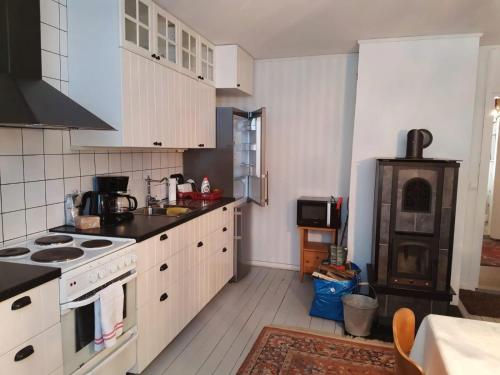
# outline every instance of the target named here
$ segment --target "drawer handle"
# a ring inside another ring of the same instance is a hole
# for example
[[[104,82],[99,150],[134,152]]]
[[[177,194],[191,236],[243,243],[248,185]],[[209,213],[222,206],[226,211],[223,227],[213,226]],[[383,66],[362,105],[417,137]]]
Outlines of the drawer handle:
[[[202,144],[199,144],[198,147],[204,147],[206,145]]]
[[[168,294],[167,293],[163,293],[160,298],[161,303],[162,302],[164,301],[168,298]]]
[[[168,265],[165,263],[160,266],[160,271],[164,271],[168,269]]]
[[[32,345],[29,345],[20,350],[15,354],[14,361],[17,362],[23,360],[28,357],[34,353],[34,349]]]
[[[227,211],[227,207],[223,207],[222,211],[223,209],[223,211]]]
[[[164,241],[164,240],[168,239],[168,235],[166,234],[162,234],[160,237],[160,241]]]
[[[199,241],[201,242],[198,242],[197,247],[202,247],[203,246],[203,242]]]
[[[221,230],[224,232],[226,232],[227,231],[227,227],[225,227]]]
[[[223,253],[227,252],[227,248],[225,246],[222,250]]]
[[[31,304],[31,299],[29,296],[25,296],[17,300],[12,303],[11,310],[15,311],[25,307]]]

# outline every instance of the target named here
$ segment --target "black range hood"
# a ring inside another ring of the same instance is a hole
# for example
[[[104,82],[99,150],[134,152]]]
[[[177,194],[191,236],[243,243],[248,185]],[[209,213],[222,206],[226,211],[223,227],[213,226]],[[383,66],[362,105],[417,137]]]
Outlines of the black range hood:
[[[53,87],[42,79],[41,56],[40,0],[0,0],[0,126],[15,127],[27,127],[61,129],[115,130],[114,128]]]

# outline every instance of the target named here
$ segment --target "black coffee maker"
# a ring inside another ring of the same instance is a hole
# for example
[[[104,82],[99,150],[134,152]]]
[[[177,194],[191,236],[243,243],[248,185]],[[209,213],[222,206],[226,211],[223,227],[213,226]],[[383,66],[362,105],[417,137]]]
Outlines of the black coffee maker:
[[[97,176],[95,179],[95,191],[90,191],[83,194],[80,212],[81,215],[95,215],[100,216],[102,225],[110,225],[117,224],[123,221],[132,219],[133,215],[132,211],[136,210],[138,204],[136,198],[126,193],[127,191],[129,176]]]

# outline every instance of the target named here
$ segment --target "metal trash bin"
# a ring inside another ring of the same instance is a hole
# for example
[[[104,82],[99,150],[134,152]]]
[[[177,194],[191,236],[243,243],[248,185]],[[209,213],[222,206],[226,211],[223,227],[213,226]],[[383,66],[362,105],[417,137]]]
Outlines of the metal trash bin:
[[[345,330],[350,334],[356,336],[369,336],[371,331],[372,324],[378,308],[378,302],[376,298],[372,298],[368,296],[359,294],[349,294],[342,296],[343,309],[344,315]]]

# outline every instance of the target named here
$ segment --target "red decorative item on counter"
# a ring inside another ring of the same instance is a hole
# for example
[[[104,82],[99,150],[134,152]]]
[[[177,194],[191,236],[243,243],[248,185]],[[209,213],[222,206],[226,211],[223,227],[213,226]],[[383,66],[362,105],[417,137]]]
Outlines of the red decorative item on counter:
[[[177,198],[182,200],[183,199],[204,200],[217,200],[222,198],[223,191],[221,190],[216,190],[218,191],[213,191],[209,193],[191,192],[178,192],[177,194]]]

